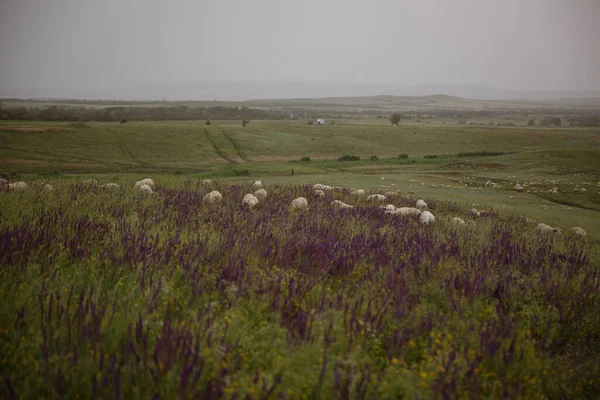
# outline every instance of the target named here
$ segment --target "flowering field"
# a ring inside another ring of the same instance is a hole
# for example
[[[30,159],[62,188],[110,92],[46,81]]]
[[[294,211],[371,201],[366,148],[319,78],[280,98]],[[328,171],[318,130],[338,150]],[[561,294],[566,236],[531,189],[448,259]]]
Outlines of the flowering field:
[[[559,236],[542,236],[518,217],[499,217],[493,210],[474,225],[452,226],[451,217],[469,218],[467,209],[454,203],[425,199],[437,221],[432,225],[420,225],[417,218],[385,215],[379,205],[413,206],[416,200],[394,195],[383,203],[369,203],[351,196],[348,190],[329,192],[324,199],[314,198],[310,186],[267,186],[268,198],[251,211],[240,203],[245,194],[255,191],[248,185],[203,185],[189,180],[183,188],[158,187],[155,195],[74,183],[51,192],[36,190],[0,193],[0,365],[2,398],[249,398],[315,399],[408,398],[594,398],[600,391],[600,247],[597,239],[576,237],[566,232]],[[290,211],[291,201],[300,195],[309,199],[308,211]],[[215,189],[224,194],[222,203],[204,204],[203,195]],[[353,210],[333,211],[329,205],[336,198],[356,206]]]

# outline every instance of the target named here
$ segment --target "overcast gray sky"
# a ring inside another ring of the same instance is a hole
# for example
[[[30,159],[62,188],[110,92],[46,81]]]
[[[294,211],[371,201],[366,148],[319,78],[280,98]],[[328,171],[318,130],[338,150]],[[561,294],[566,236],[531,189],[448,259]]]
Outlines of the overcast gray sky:
[[[600,0],[590,0],[277,0],[0,0],[0,88],[84,88],[123,87],[146,83],[226,80],[411,84],[482,84],[508,89],[561,90],[600,90]]]

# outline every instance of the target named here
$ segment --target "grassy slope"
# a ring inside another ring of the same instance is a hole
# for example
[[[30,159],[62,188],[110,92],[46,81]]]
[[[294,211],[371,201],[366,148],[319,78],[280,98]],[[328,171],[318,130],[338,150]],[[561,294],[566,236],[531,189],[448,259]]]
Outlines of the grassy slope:
[[[523,214],[565,228],[576,225],[600,235],[600,200],[596,184],[600,179],[600,132],[592,130],[564,130],[431,125],[394,127],[386,125],[344,124],[319,126],[254,121],[244,128],[237,122],[216,122],[209,126],[193,122],[153,123],[93,123],[86,127],[57,123],[2,123],[6,125],[46,126],[72,126],[73,131],[28,133],[0,130],[0,171],[47,175],[50,170],[64,173],[105,174],[100,179],[121,182],[136,181],[141,174],[151,174],[161,183],[172,186],[181,185],[189,177],[201,176],[234,181],[257,179],[290,183],[318,182],[354,187],[377,188],[381,185],[391,185],[383,191],[400,189],[403,193],[412,192],[418,196],[432,196],[471,204],[475,203],[495,208],[502,212]],[[562,179],[577,183],[592,182],[585,194],[575,193],[572,185],[544,183],[543,188],[559,187],[560,193],[552,196],[539,193],[517,193],[512,189],[516,182],[532,180]],[[482,150],[518,153],[495,157],[457,158],[443,155]],[[472,190],[463,186],[466,176],[470,186],[483,186],[488,178],[502,184],[502,189]],[[359,155],[364,159],[357,162],[339,162],[334,159],[345,153]],[[407,152],[412,159],[406,160],[383,159]],[[435,159],[422,159],[424,154],[437,154],[443,157]],[[296,161],[302,156],[310,156],[313,161],[306,163]],[[372,155],[380,156],[378,161],[367,160]],[[248,170],[248,176],[238,176],[241,170]],[[183,176],[172,175],[177,171],[183,172]],[[451,188],[439,188],[450,183]]]

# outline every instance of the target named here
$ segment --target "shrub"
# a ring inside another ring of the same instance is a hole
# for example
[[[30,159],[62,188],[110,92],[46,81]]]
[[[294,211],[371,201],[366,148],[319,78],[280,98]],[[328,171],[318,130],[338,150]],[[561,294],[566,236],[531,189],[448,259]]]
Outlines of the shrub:
[[[409,158],[408,154],[404,153],[402,155],[401,153],[398,157],[398,159],[407,159]]]
[[[211,125],[211,121],[210,120],[206,120],[206,124],[205,122],[206,125]]]
[[[371,162],[372,161],[376,161],[378,160],[378,156],[374,155],[370,157]]]
[[[337,160],[340,161],[356,161],[360,160],[360,157],[355,155],[350,155],[346,154],[346,155],[339,156]]]
[[[184,173],[180,170],[176,170],[175,172],[174,170],[174,175],[181,175]]]
[[[245,119],[242,121],[242,126],[245,127],[250,121]]]
[[[529,126],[533,126],[535,124],[535,120],[531,118],[529,118],[527,122],[528,127]]]
[[[249,170],[247,169],[233,169],[233,174],[236,176],[245,176],[249,175]]]
[[[127,119],[123,119],[119,122],[122,124],[126,123],[127,121]]]
[[[425,155],[424,158],[427,159],[434,159],[439,157],[436,155]]]
[[[458,157],[466,157],[485,156],[497,156],[507,154],[507,153],[500,151],[479,151],[475,152],[462,152],[457,154]]]
[[[390,123],[391,121],[392,125],[394,125],[398,126],[398,125],[401,120],[401,115],[397,113],[394,113],[389,119]]]
[[[311,160],[309,156],[305,156],[301,158],[300,161],[305,162],[310,162]]]

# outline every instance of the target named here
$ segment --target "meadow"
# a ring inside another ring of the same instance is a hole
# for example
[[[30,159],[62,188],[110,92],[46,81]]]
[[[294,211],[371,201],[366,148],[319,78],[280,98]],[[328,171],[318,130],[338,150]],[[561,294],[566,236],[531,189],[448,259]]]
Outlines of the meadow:
[[[0,339],[0,396],[7,398],[304,398],[309,399],[414,398],[598,398],[600,383],[600,131],[592,129],[551,129],[437,124],[390,126],[374,123],[338,123],[319,127],[298,123],[255,121],[243,128],[239,122],[140,123],[27,123],[15,121],[0,125],[0,172],[11,180],[24,180],[31,185],[26,191],[0,192],[0,291],[2,297]],[[437,220],[434,225],[421,225],[417,219],[386,215],[379,205],[411,206],[422,197]],[[251,211],[240,203],[257,178],[264,182],[268,198]],[[562,235],[540,235],[522,215],[562,228]],[[158,183],[154,196],[133,190],[133,182],[149,176]],[[469,220],[472,206],[490,211],[472,225],[451,225],[452,216]],[[369,193],[387,193],[385,202],[370,202],[350,194],[350,188],[364,188]],[[311,182],[344,187],[314,198]],[[291,211],[290,202],[299,195],[308,198],[309,210]],[[212,189],[223,193],[223,202],[209,205],[202,197]],[[355,205],[354,209],[335,212],[329,207],[334,198]],[[119,183],[120,189],[108,189],[84,179]],[[584,239],[569,232],[572,226],[582,226],[589,234]],[[356,161],[336,161],[344,153],[362,157]],[[524,192],[514,190],[515,183],[528,184]],[[38,182],[50,183],[55,189],[47,192]]]

